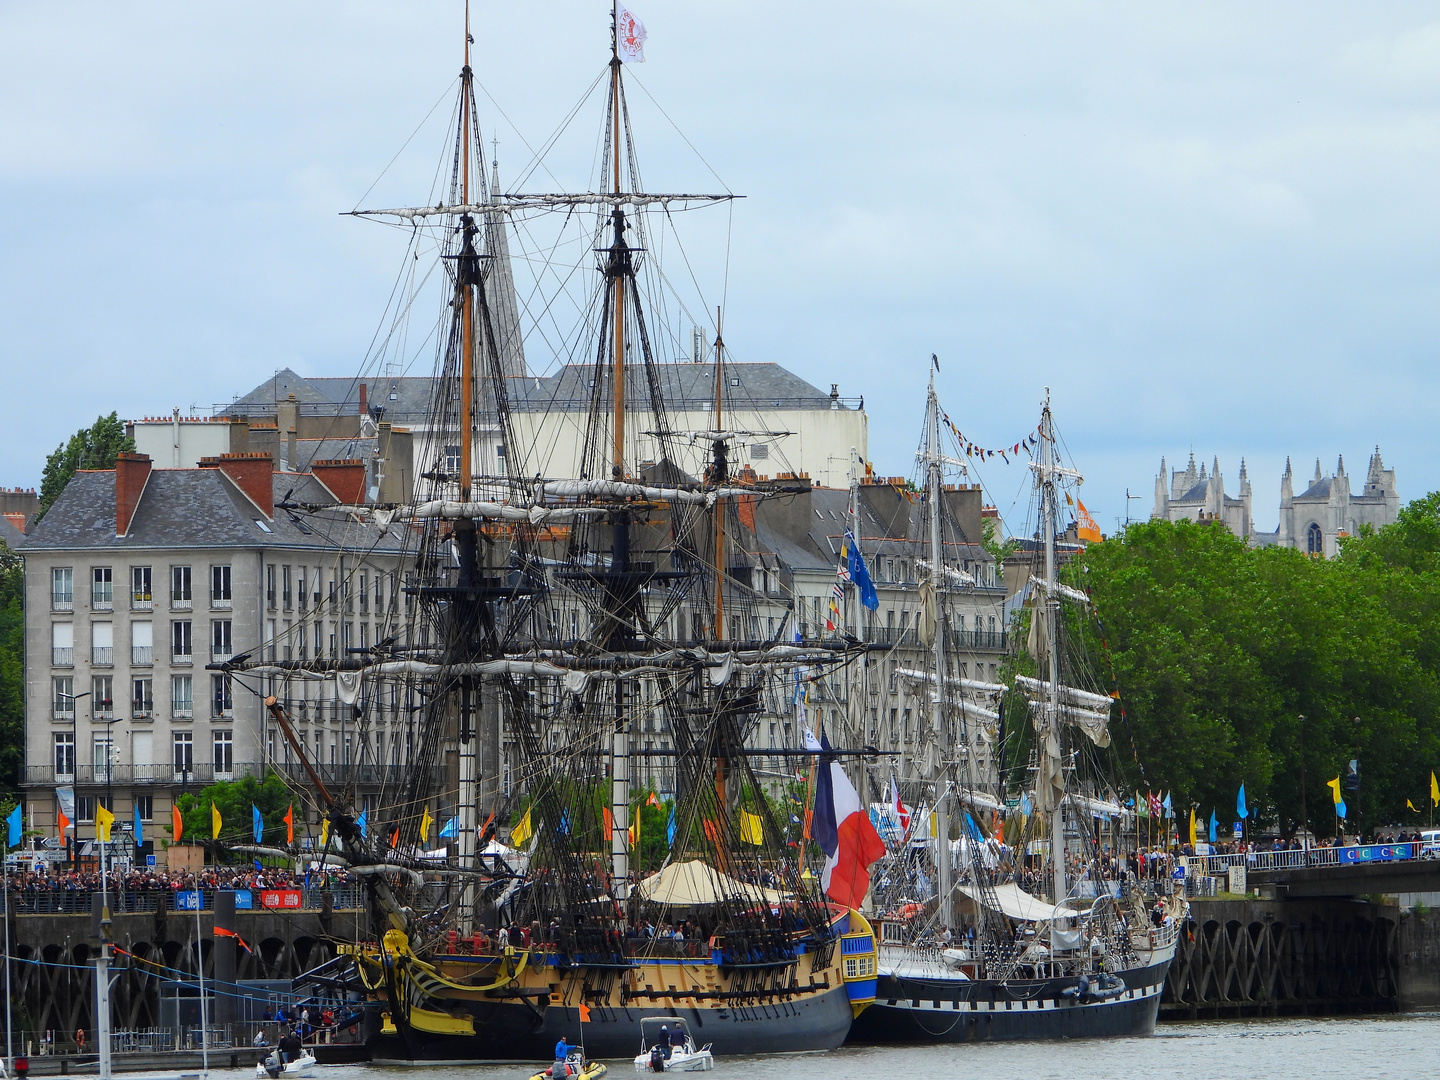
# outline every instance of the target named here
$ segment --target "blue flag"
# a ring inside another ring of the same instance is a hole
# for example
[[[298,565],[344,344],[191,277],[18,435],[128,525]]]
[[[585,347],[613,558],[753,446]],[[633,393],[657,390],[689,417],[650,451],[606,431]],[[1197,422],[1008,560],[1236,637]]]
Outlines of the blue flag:
[[[570,831],[570,823],[568,809],[563,809],[558,828],[558,831],[563,835],[569,835]]]
[[[261,842],[263,838],[264,824],[263,816],[256,805],[252,804],[253,824],[253,832],[254,840],[257,844]]]
[[[1162,802],[1162,806],[1166,812],[1166,818],[1174,818],[1171,797],[1171,793],[1167,792],[1166,796]]]
[[[848,551],[848,568],[852,582],[856,585],[862,606],[872,611],[878,609],[878,596],[859,547],[851,532],[847,530],[845,540]]]
[[[368,825],[365,811],[355,820],[362,839],[367,837],[368,831]]]
[[[675,812],[673,803],[668,816],[667,829],[667,844],[673,846],[677,830]]]
[[[984,838],[972,815],[967,811],[965,815],[965,823],[967,832],[971,840],[981,842]]]
[[[1209,822],[1209,842],[1216,843],[1218,839],[1218,819],[1215,811],[1213,809]]]
[[[18,847],[21,841],[22,823],[22,814],[21,807],[18,802],[6,819],[8,828],[7,839],[7,847]]]
[[[1337,818],[1344,819],[1347,815],[1348,808],[1345,802],[1342,800],[1335,804]]]
[[[260,859],[254,859],[254,865],[257,872],[263,872],[263,865]]]
[[[441,838],[456,838],[458,833],[458,816],[454,816],[449,819],[438,833]]]
[[[1237,801],[1237,815],[1242,821],[1248,819],[1248,812],[1246,803],[1245,790],[1243,782],[1239,789]]]
[[[142,824],[138,803],[133,809],[133,843],[138,846],[144,844]]]
[[[1019,804],[1019,808],[1022,814],[1028,816],[1032,813],[1033,805],[1027,792],[1022,792]]]

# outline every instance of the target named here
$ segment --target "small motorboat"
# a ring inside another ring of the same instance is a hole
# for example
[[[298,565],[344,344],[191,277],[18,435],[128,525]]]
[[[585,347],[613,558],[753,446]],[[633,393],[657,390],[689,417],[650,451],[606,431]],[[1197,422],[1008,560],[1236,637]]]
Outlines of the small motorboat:
[[[274,1050],[256,1065],[256,1077],[260,1080],[281,1080],[292,1077],[312,1077],[317,1062],[315,1057],[308,1052],[302,1052],[301,1056],[290,1062],[281,1062],[278,1050]]]
[[[603,1062],[586,1060],[583,1047],[571,1048],[566,1060],[566,1076],[571,1080],[600,1080],[608,1074],[608,1068]],[[558,1080],[554,1076],[554,1064],[532,1075],[528,1080]]]
[[[711,1071],[714,1066],[709,1043],[698,1049],[684,1020],[674,1016],[641,1018],[641,1053],[635,1057],[636,1071],[669,1072]]]
[[[1081,974],[1075,986],[1067,988],[1061,992],[1063,997],[1072,997],[1081,1002],[1090,1002],[1102,1000],[1117,996],[1126,990],[1126,982],[1117,975],[1108,973],[1099,973],[1092,975]]]

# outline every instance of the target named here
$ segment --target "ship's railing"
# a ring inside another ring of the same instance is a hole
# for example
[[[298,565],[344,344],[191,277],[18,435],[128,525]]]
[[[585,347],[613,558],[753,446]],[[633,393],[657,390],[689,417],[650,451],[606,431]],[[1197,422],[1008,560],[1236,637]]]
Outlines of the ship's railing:
[[[1357,848],[1329,847],[1325,848],[1295,849],[1221,854],[1188,857],[1188,867],[1191,874],[1221,876],[1230,868],[1242,866],[1253,871],[1261,871],[1336,866],[1355,861],[1376,861],[1371,859],[1359,860],[1345,858],[1345,852],[1361,850]],[[1390,854],[1389,859],[1409,857]]]

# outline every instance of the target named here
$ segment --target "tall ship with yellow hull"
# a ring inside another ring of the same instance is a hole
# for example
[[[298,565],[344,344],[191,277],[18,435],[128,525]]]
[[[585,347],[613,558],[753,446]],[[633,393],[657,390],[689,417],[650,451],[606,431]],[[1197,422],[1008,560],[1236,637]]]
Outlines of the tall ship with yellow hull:
[[[655,234],[681,210],[729,200],[725,195],[650,194],[640,187],[625,95],[624,64],[643,44],[643,27],[617,3],[604,94],[599,184],[582,194],[505,194],[485,172],[468,28],[442,191],[432,205],[356,213],[400,228],[408,267],[428,251],[442,270],[434,387],[413,500],[400,505],[282,506],[328,536],[352,519],[377,522],[406,545],[408,570],[370,644],[320,648],[286,659],[241,657],[214,668],[265,688],[269,713],[320,828],[320,850],[307,857],[346,870],[365,883],[368,909],[354,944],[297,983],[297,991],[357,1002],[371,1055],[378,1060],[456,1062],[546,1059],[562,1036],[597,1057],[634,1055],[645,1016],[678,1015],[717,1054],[822,1050],[839,1046],[875,991],[875,936],[858,910],[826,900],[808,869],[773,770],[763,776],[751,738],[763,697],[804,669],[812,678],[856,658],[853,642],[802,639],[784,622],[758,635],[748,572],[757,555],[741,509],[788,493],[787,487],[732,474],[733,446],[754,433],[733,430],[726,406],[725,352],[715,317],[713,427],[676,431],[667,412],[668,378],[656,355],[670,306],[651,297],[669,282],[654,259]],[[557,337],[557,359],[585,381],[574,475],[545,476],[546,457],[509,408],[510,386],[525,374],[515,317],[495,301],[510,272],[501,247],[509,230],[583,222],[581,255],[540,282],[589,278],[574,335]],[[371,726],[390,724],[387,746],[405,745],[408,767],[391,770],[379,799],[325,784],[300,729],[308,684],[332,682],[360,747],[370,748]],[[329,604],[345,603],[355,587],[338,558]],[[797,747],[786,783],[810,759]],[[419,287],[395,309],[416,309]],[[383,339],[402,340],[398,317]]]

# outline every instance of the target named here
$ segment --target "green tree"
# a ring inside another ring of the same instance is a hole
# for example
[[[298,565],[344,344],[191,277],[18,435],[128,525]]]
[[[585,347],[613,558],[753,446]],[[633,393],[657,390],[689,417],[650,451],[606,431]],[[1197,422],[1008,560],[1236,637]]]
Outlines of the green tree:
[[[125,434],[124,425],[113,410],[109,416],[100,416],[91,427],[79,429],[67,442],[63,443],[48,457],[43,471],[39,505],[35,520],[39,521],[60,495],[77,470],[109,469],[114,467],[118,454],[136,450],[133,438]]]
[[[24,737],[23,620],[23,566],[20,558],[0,541],[0,796],[18,796]]]
[[[182,795],[178,802],[182,817],[182,839],[212,843],[212,807],[219,809],[222,820],[221,834],[215,846],[217,856],[223,856],[231,844],[253,844],[253,807],[259,807],[263,818],[263,845],[285,847],[287,828],[283,819],[289,807],[296,802],[294,794],[281,776],[272,772],[261,779],[249,776],[233,781],[215,783],[196,792]],[[297,807],[295,818],[298,824],[302,819],[301,808]],[[171,828],[168,824],[163,827],[168,833]],[[252,857],[247,854],[242,857],[246,861]]]

